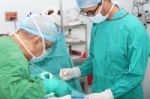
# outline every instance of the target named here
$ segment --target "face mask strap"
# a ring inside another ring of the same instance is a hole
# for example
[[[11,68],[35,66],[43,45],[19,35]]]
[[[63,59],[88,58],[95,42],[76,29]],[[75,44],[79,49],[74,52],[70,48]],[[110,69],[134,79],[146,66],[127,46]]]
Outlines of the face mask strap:
[[[46,53],[45,46],[45,41],[42,33],[40,28],[39,27],[39,26],[35,20],[36,19],[32,18],[33,21],[36,26],[36,27],[38,30],[42,39],[43,50],[42,55]],[[40,56],[39,57],[40,59]]]
[[[113,3],[111,8],[107,15],[109,15],[113,9],[114,7],[114,3]]]
[[[110,14],[114,7],[114,2],[111,8],[107,14],[105,15],[108,16]],[[103,4],[103,1],[105,0],[102,0],[102,4],[100,9],[99,12],[100,14],[101,12]]]
[[[102,2],[101,5],[101,9],[100,7],[99,13],[101,13],[103,5],[104,0],[100,1]]]
[[[101,13],[102,9],[102,5],[99,10],[99,13]]]
[[[18,39],[21,44],[32,57],[32,58],[35,57],[27,47],[17,34],[14,34],[14,35],[17,39],[17,41]]]

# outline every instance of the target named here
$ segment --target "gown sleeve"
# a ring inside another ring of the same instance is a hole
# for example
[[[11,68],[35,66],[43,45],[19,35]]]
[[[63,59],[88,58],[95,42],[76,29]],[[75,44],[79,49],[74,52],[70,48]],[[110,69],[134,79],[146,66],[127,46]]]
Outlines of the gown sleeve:
[[[127,46],[128,44],[127,51],[127,60],[129,64],[128,67],[128,71],[127,71],[123,73],[117,77],[116,78],[114,84],[111,88],[112,91],[115,98],[119,97],[123,95],[132,89],[141,84],[142,80],[143,80],[146,67],[148,59],[148,38],[147,34],[148,34],[145,29],[143,25],[143,28],[140,24],[140,26],[137,26],[132,29],[129,30],[129,34],[127,40],[128,38]]]
[[[28,63],[28,62],[25,58],[21,50],[17,44],[15,44],[15,42],[7,37],[3,38],[0,38],[0,99],[41,99],[45,94],[44,87],[42,81],[39,79],[31,80],[29,76]]]

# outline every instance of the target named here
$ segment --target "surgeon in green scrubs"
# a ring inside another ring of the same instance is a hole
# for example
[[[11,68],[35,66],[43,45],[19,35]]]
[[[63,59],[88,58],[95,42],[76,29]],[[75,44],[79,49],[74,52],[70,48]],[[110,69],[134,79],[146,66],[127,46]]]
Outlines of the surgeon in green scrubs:
[[[90,50],[90,54],[84,64],[79,67],[62,69],[60,72],[60,76],[63,80],[67,80],[81,76],[93,75],[92,88],[92,93],[86,96],[89,99],[144,99],[142,86],[141,84],[143,80],[146,67],[148,58],[148,34],[145,28],[141,22],[136,17],[131,14],[127,13],[124,9],[121,9],[110,0],[76,0],[78,5],[81,10],[81,14],[86,15],[93,23],[91,35]]]
[[[0,99],[42,99],[46,94],[53,93],[57,96],[64,96],[68,94],[70,94],[72,89],[65,82],[55,79],[45,79],[43,80],[39,78],[32,80],[29,73],[28,66],[29,62],[33,62],[41,60],[46,54],[46,50],[53,45],[56,41],[59,34],[56,27],[54,23],[51,22],[49,18],[42,16],[35,16],[27,18],[26,18],[20,22],[18,30],[11,36],[4,36],[4,35],[0,37]]]

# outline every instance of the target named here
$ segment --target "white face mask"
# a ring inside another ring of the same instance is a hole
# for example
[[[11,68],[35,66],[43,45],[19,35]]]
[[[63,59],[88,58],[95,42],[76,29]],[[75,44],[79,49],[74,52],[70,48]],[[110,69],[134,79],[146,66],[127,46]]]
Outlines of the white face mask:
[[[101,14],[102,6],[101,7],[99,11],[95,16],[89,17],[89,18],[92,22],[97,24],[102,22],[106,20],[108,17],[110,13],[113,9],[114,7],[114,2],[109,12],[107,12],[109,13],[104,16]]]
[[[38,25],[34,19],[33,20],[33,21],[37,28],[41,36],[42,40],[43,47],[43,51],[41,55],[37,57],[38,56],[33,55],[32,53],[27,47],[17,34],[14,34],[14,35],[18,40],[21,44],[32,57],[33,58],[29,61],[31,62],[37,62],[41,60],[47,55],[47,51],[45,49],[45,43],[44,38]]]
[[[47,54],[47,51],[44,50],[42,54],[38,57],[32,56],[32,59],[29,61],[33,63],[38,62],[44,59]]]

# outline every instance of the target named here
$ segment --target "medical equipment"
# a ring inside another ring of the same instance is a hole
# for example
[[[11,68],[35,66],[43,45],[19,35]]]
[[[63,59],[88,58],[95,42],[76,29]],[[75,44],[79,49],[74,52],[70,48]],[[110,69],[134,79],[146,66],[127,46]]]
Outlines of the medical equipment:
[[[41,75],[39,76],[43,79],[60,79],[59,74],[53,74],[49,72],[48,72],[45,70],[39,67],[37,67],[39,71],[45,72]],[[86,99],[84,97],[87,95],[75,89],[72,89],[72,91],[71,95],[72,99]],[[47,95],[43,98],[45,99],[49,98],[50,99],[56,95],[53,93],[51,93]],[[36,68],[34,67],[32,66],[32,68]]]
[[[147,25],[149,22],[148,23],[149,19],[147,15],[148,14],[146,10],[145,12],[144,9],[145,4],[149,3],[149,0],[134,0],[133,3],[132,13],[140,19],[141,21],[145,26],[147,29]]]
[[[71,99],[86,99],[85,95],[86,97],[86,94],[80,92],[74,89],[73,88],[71,95]],[[47,95],[42,99],[55,99],[54,96],[55,98],[55,94],[53,93],[51,93]],[[61,98],[61,97],[60,96],[60,98]],[[56,97],[56,99],[57,99],[57,98]]]
[[[150,0],[134,0],[135,3],[144,4],[148,2]]]
[[[145,13],[145,20],[147,24],[150,23],[150,12],[149,11],[145,11],[144,15]]]
[[[60,8],[61,21],[61,33],[64,33],[64,29],[63,18],[63,6],[62,2],[63,4],[62,0],[59,0]]]
[[[57,74],[52,74],[48,72],[47,72],[41,68],[37,68],[42,71],[43,71],[42,75],[39,76],[43,79],[60,79],[59,75]],[[75,89],[72,89],[72,91],[71,95],[72,99],[86,99],[84,97],[87,95]],[[45,99],[49,98],[52,99],[49,97],[53,97],[56,95],[53,93],[51,93],[47,95],[43,98]]]

